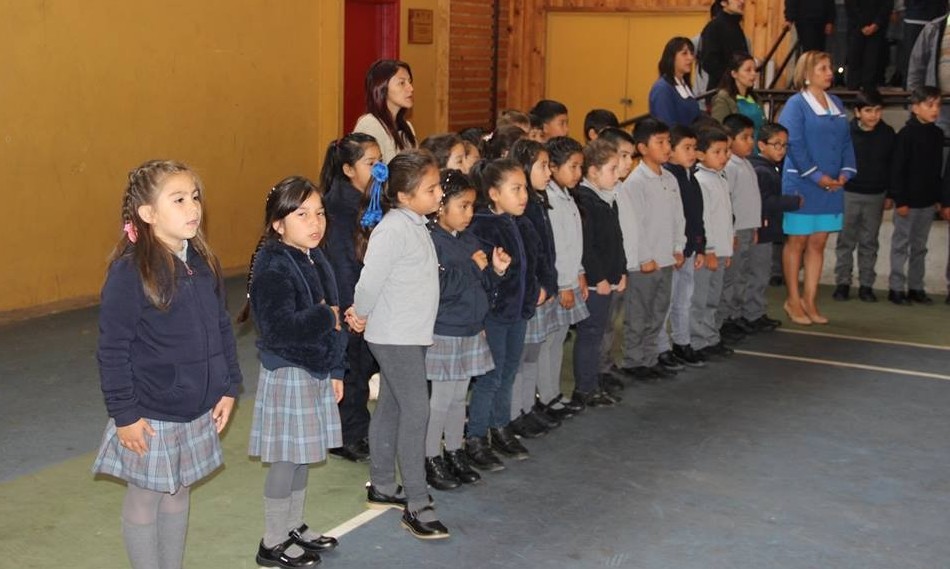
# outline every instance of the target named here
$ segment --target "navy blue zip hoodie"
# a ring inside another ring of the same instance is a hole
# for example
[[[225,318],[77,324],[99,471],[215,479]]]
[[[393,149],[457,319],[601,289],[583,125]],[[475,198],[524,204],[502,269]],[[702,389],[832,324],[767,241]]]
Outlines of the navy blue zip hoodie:
[[[523,216],[514,217],[508,214],[496,214],[486,209],[476,213],[468,230],[480,241],[482,249],[490,258],[494,247],[501,247],[513,258],[507,272],[509,276],[499,284],[496,294],[490,300],[490,309],[488,317],[503,323],[515,322],[520,319],[528,320],[534,315],[540,291],[537,267],[538,253],[540,249],[540,239],[531,222]]]
[[[686,223],[686,244],[684,248],[684,257],[689,258],[697,252],[704,252],[706,248],[706,240],[703,216],[703,204],[702,191],[698,181],[695,176],[695,170],[687,170],[684,166],[668,163],[662,166],[673,175],[677,180]]]
[[[533,225],[540,239],[540,248],[538,258],[538,275],[540,284],[545,290],[548,298],[558,293],[558,283],[556,267],[556,256],[553,230],[547,208],[541,198],[536,191],[529,190],[529,197],[524,215]]]
[[[108,413],[118,427],[130,425],[142,418],[174,422],[191,422],[211,410],[223,396],[236,397],[242,380],[230,318],[226,309],[222,281],[216,279],[207,264],[189,244],[186,264],[175,258],[175,291],[168,309],[163,311],[152,305],[145,294],[139,272],[131,253],[122,256],[110,266],[102,291],[99,324],[100,333],[97,357],[99,364],[101,385]]]
[[[262,365],[269,370],[285,367],[300,367],[319,377],[330,376],[334,379],[343,379],[346,367],[347,334],[335,329],[336,317],[330,307],[340,305],[332,268],[320,249],[311,249],[309,255],[298,249],[273,239],[267,241],[255,257],[250,292],[250,301],[253,317],[258,330],[257,346]]]
[[[484,319],[489,310],[489,298],[497,294],[497,286],[500,279],[490,265],[481,271],[472,259],[473,254],[482,249],[481,241],[467,230],[453,235],[433,221],[429,227],[439,262],[440,298],[439,308],[434,328],[434,333],[441,336],[464,337],[476,335],[484,329]]]
[[[589,287],[594,287],[599,281],[606,280],[611,285],[618,285],[626,272],[627,263],[623,246],[623,237],[616,203],[610,204],[596,194],[594,190],[584,185],[579,185],[574,191],[574,197],[582,214],[583,240],[583,252],[582,263]]]
[[[346,180],[338,177],[334,179],[329,189],[323,197],[323,201],[327,217],[327,231],[323,246],[327,257],[333,268],[339,293],[341,313],[353,303],[354,292],[363,264],[357,259],[356,250],[355,233],[358,226],[358,217],[363,194]]]
[[[782,181],[781,164],[773,162],[762,156],[750,156],[749,159],[756,173],[761,196],[763,221],[758,231],[758,243],[781,243],[783,239],[783,213],[799,210],[800,204],[800,198],[796,195],[782,195]]]

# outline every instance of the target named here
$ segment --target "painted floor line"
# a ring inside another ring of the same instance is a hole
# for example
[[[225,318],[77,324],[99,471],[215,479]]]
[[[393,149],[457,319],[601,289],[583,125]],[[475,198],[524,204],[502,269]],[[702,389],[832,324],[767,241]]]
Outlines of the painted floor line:
[[[330,530],[326,531],[324,534],[338,538],[366,524],[389,511],[388,509],[368,509],[363,512]]]
[[[950,375],[946,375],[919,371],[901,369],[838,361],[804,357],[775,354],[770,353],[741,350],[735,350],[735,353],[744,355],[809,363],[856,369],[911,376],[950,381]]]
[[[785,333],[843,339],[903,346],[927,349],[950,351],[950,346],[909,342],[876,338],[836,334],[803,330],[796,330],[779,328],[777,331]]]

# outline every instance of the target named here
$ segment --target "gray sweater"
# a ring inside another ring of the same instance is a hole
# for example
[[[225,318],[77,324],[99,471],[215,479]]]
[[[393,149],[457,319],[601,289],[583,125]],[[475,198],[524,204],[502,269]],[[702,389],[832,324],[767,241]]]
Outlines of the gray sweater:
[[[724,169],[726,178],[729,183],[730,195],[734,217],[734,230],[740,230],[758,228],[762,225],[762,213],[761,195],[758,184],[758,179],[753,166],[748,160],[733,154]]]
[[[731,204],[729,184],[723,171],[715,171],[698,164],[696,172],[696,178],[700,185],[703,198],[703,219],[706,237],[706,253],[713,253],[718,257],[731,257],[733,253],[733,241],[734,237],[733,220],[733,209]]]
[[[364,336],[369,343],[394,345],[432,345],[433,331],[439,304],[439,267],[436,252],[426,225],[426,218],[406,208],[396,208],[388,212],[373,230],[369,240],[360,277],[355,288],[353,305],[358,316],[368,319]]]
[[[622,184],[617,195],[617,203],[624,243],[624,250],[629,271],[640,271],[640,265],[654,260],[660,269],[675,264],[674,253],[682,253],[686,243],[685,220],[678,182],[672,174],[663,168],[658,175],[642,161]]]
[[[548,211],[554,237],[556,266],[559,291],[576,288],[579,284],[578,275],[585,273],[582,265],[583,249],[583,231],[580,213],[575,201],[568,191],[561,188],[552,180],[547,187],[547,193],[552,210]]]

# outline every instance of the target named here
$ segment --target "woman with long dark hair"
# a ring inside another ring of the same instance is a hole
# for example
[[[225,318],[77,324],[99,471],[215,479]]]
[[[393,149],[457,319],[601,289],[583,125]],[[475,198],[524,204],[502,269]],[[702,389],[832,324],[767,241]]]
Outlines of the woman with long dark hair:
[[[385,59],[374,62],[367,72],[365,83],[366,105],[366,114],[360,116],[354,128],[354,132],[361,132],[373,136],[379,144],[384,162],[388,163],[399,151],[417,147],[417,142],[414,130],[406,116],[413,105],[413,79],[410,66],[403,61]]]
[[[685,37],[673,37],[665,46],[658,64],[659,77],[651,88],[649,95],[649,110],[651,115],[670,126],[677,125],[689,126],[700,114],[700,108],[689,86],[690,80],[689,75],[695,59],[695,48],[691,40]]]
[[[758,140],[758,132],[765,121],[765,114],[754,92],[754,84],[759,75],[754,58],[746,52],[736,52],[732,56],[726,69],[722,76],[718,86],[719,90],[712,100],[711,104],[710,115],[721,123],[728,115],[738,113],[745,115],[753,121],[756,140]]]

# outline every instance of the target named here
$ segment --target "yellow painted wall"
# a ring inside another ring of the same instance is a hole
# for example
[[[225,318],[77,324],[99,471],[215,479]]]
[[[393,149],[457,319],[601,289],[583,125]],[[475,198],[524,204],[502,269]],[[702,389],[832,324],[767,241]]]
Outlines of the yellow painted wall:
[[[428,135],[446,132],[448,127],[448,11],[449,0],[402,0],[400,4],[400,59],[407,62],[413,70],[414,92],[414,104],[411,117],[411,121],[420,141]],[[410,8],[433,10],[435,24],[433,32],[434,40],[433,44],[408,44],[408,12]]]
[[[42,305],[73,305],[94,299],[102,283],[106,259],[120,232],[119,207],[127,171],[148,158],[180,159],[196,169],[207,187],[207,232],[225,268],[244,267],[257,237],[266,190],[284,175],[299,173],[316,178],[322,147],[340,131],[342,68],[342,0],[166,0],[158,3],[121,0],[0,0],[0,190],[3,200],[0,245],[0,312]],[[421,80],[431,82],[430,71],[420,64]]]

